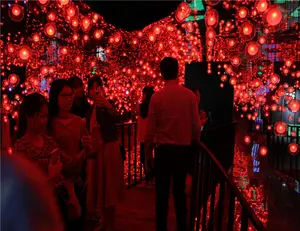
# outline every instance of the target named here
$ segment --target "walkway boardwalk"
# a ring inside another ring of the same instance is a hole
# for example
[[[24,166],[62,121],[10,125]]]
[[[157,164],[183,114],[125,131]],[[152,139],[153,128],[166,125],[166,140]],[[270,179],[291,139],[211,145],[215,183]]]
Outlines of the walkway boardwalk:
[[[119,206],[117,211],[116,226],[116,231],[155,231],[155,193],[154,188],[146,188],[137,186],[126,190],[126,198],[123,203]],[[174,197],[170,196],[169,209],[169,230],[171,231],[176,230],[176,219],[174,209],[173,198]]]

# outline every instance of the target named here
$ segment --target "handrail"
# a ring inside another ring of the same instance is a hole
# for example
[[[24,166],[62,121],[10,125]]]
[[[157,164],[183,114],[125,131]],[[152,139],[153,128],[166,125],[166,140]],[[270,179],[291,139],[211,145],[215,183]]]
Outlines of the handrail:
[[[255,228],[261,231],[267,231],[266,227],[263,224],[256,215],[255,213],[234,182],[229,178],[227,173],[223,167],[210,150],[200,141],[200,148],[204,149],[210,157],[211,159],[218,168],[225,179],[225,180],[230,186],[238,200],[242,206],[242,207],[246,208],[249,214],[249,218]]]

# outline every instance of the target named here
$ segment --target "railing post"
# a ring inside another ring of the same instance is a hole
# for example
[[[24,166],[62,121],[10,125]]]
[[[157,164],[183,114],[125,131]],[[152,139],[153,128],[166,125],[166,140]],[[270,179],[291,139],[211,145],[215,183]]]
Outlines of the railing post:
[[[136,185],[137,181],[137,130],[136,123],[134,123],[133,125],[132,123],[132,127],[134,130],[134,166],[135,182],[134,182]]]
[[[242,207],[241,223],[241,231],[248,231],[248,212],[246,208]]]
[[[127,126],[128,134],[128,186],[132,185],[131,184],[131,141],[130,143],[131,139],[131,133],[130,126]]]

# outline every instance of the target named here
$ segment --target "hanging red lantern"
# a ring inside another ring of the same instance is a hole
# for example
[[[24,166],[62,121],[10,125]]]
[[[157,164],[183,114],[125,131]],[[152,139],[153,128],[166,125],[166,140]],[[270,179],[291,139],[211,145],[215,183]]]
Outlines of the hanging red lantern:
[[[104,31],[102,29],[98,29],[94,31],[94,38],[98,40],[100,40],[104,34]]]
[[[206,31],[206,37],[208,37],[210,39],[214,39],[216,37],[216,33],[214,29],[212,27],[208,27]]]
[[[9,16],[12,20],[16,22],[20,22],[24,17],[24,8],[17,4],[12,4],[9,8],[8,12]]]
[[[57,17],[55,13],[53,12],[49,12],[47,15],[47,19],[52,22],[54,22],[55,21]]]
[[[31,55],[31,50],[27,45],[23,45],[19,48],[18,53],[19,58],[23,61],[26,61],[30,59]]]
[[[12,54],[13,52],[14,54],[15,48],[14,50],[14,45],[9,43],[7,46],[7,51]]]
[[[239,19],[243,19],[247,18],[247,17],[249,13],[248,8],[244,7],[240,7],[239,9],[238,7],[237,15]]]
[[[78,12],[77,11],[78,9],[73,5],[71,5],[67,7],[66,12],[67,16],[71,18],[75,17],[76,16]]]
[[[191,10],[187,2],[182,2],[178,7],[176,10],[175,14],[175,18],[177,22],[180,22],[178,23],[184,22],[185,19],[190,16],[191,12]]]
[[[79,26],[80,24],[78,18],[73,18],[70,23],[70,26],[73,31],[77,31],[80,27]]]
[[[299,111],[300,107],[300,105],[299,100],[295,99],[293,99],[289,101],[288,106],[288,107],[291,112],[296,113]]]
[[[261,146],[259,150],[259,154],[263,157],[267,156],[268,152],[268,151],[267,147],[263,146]]]
[[[269,5],[268,1],[266,0],[260,0],[256,3],[256,7],[255,5],[257,11],[260,13],[262,13],[266,11]]]
[[[293,142],[288,145],[288,150],[291,155],[297,155],[299,151],[299,145],[297,143]]]
[[[39,42],[40,41],[40,37],[39,34],[33,34],[32,36],[32,40],[35,42]]]
[[[269,10],[266,15],[266,19],[269,25],[274,26],[278,25],[281,22],[282,18],[282,14],[280,10],[275,6],[274,8],[274,6],[270,9]]]
[[[59,48],[59,54],[61,55],[65,55],[69,52],[68,51],[67,47],[63,47],[63,46]]]
[[[84,32],[85,32],[89,31],[92,26],[92,22],[90,18],[88,17],[83,17],[81,20],[81,27]]]
[[[57,31],[56,28],[55,24],[53,23],[47,23],[44,27],[44,32],[49,38],[50,36],[50,38],[55,36]]]
[[[249,41],[253,39],[256,34],[256,29],[253,23],[252,23],[248,21],[244,22],[239,28],[239,33],[241,38],[245,41]]]
[[[257,42],[253,41],[249,42],[246,46],[245,51],[246,55],[249,59],[253,59],[257,58],[260,54],[260,46]]]
[[[9,82],[10,85],[14,87],[18,84],[20,80],[18,75],[14,74],[10,74],[8,78]]]
[[[274,73],[270,76],[270,82],[275,85],[276,85],[280,82],[280,78],[279,75],[278,75]]]
[[[251,139],[250,136],[245,136],[244,139],[245,144],[250,144],[251,143]]]
[[[208,9],[205,14],[205,22],[207,27],[211,27],[216,28],[218,24],[219,20],[219,16],[217,11],[213,9]]]
[[[276,122],[274,126],[274,131],[275,135],[280,136],[284,136],[287,132],[287,124],[281,121],[277,122]]]
[[[233,66],[237,67],[241,64],[241,60],[240,56],[236,55],[234,55],[230,60],[230,61]]]

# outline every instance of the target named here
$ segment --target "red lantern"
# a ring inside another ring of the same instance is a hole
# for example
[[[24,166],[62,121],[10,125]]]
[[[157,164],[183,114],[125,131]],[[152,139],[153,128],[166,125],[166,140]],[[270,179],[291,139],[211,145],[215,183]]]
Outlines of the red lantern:
[[[249,59],[253,59],[258,57],[260,54],[260,46],[257,42],[253,41],[251,42],[250,42],[246,45],[245,52],[246,50],[246,55]]]
[[[98,40],[101,39],[104,33],[104,31],[102,29],[98,29],[94,31],[94,38]]]
[[[250,144],[251,140],[250,136],[245,136],[244,139],[245,144]]]
[[[214,29],[212,27],[208,27],[210,28],[207,28],[206,33],[206,37],[208,37],[210,39],[214,39],[216,37],[216,33]]]
[[[37,1],[39,5],[43,7],[47,5],[50,1],[51,0],[39,0]]]
[[[65,55],[69,52],[68,51],[67,47],[60,47],[59,50],[59,54],[61,55]]]
[[[274,126],[274,131],[275,135],[280,136],[284,136],[287,132],[287,124],[281,121],[277,122],[276,122]]]
[[[299,151],[299,145],[298,144],[293,142],[294,143],[290,143],[288,146],[288,150],[291,155],[297,155]]]
[[[179,23],[183,22],[186,18],[190,16],[191,10],[187,2],[182,2],[178,7],[175,13],[175,18]]]
[[[248,13],[248,8],[244,7],[242,7],[238,9],[237,15],[240,19],[244,19],[248,16],[249,12]]]
[[[274,26],[278,25],[281,22],[282,18],[282,13],[276,8],[274,8],[269,10],[266,17],[267,17],[266,19],[269,25]]]
[[[9,8],[9,9],[8,13],[10,18],[14,21],[17,22],[21,21],[24,17],[24,8],[17,4],[12,4]]]
[[[261,146],[259,150],[259,154],[264,157],[267,155],[268,151],[267,147],[263,146]]]
[[[66,9],[66,13],[68,17],[72,18],[77,15],[77,8],[73,5],[72,5],[68,6],[68,8]]]
[[[26,45],[24,45],[20,47],[18,53],[19,58],[23,61],[27,61],[30,58],[31,54],[31,49]]]
[[[20,80],[18,75],[14,74],[10,74],[8,78],[9,82],[11,86],[16,86],[19,82]]]
[[[40,37],[39,34],[33,34],[32,39],[34,42],[39,42],[40,41]]]
[[[266,11],[268,7],[269,4],[267,0],[259,0],[256,4],[256,8],[258,12],[262,13]]]
[[[89,31],[92,26],[92,23],[89,17],[83,17],[81,21],[81,26],[83,31],[85,32]]]
[[[79,21],[77,18],[75,18],[71,20],[70,25],[71,29],[75,31],[77,31],[79,28],[79,24],[80,26]]]
[[[300,105],[299,101],[297,99],[293,99],[288,103],[288,107],[291,112],[296,113],[299,111]]]
[[[279,75],[278,75],[274,73],[273,73],[270,78],[270,82],[275,85],[276,85],[280,82],[280,78]]]
[[[47,19],[52,22],[54,22],[56,19],[57,18],[55,13],[53,12],[49,12],[47,16]]]
[[[216,28],[218,24],[219,18],[218,12],[217,11],[213,9],[210,9],[206,11],[205,16],[205,22],[207,27],[211,27]]]
[[[248,21],[246,22],[244,22],[239,28],[239,32],[242,39],[246,41],[252,40],[256,33],[256,29],[253,23],[252,23]]]
[[[50,38],[55,36],[57,31],[56,28],[55,24],[53,23],[47,23],[44,28],[44,32],[49,38],[50,36]]]
[[[230,59],[232,65],[236,67],[240,65],[241,63],[241,58],[237,55],[236,55],[232,57],[231,60]]]

